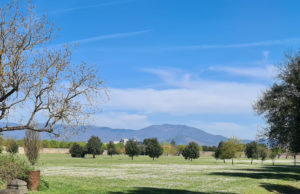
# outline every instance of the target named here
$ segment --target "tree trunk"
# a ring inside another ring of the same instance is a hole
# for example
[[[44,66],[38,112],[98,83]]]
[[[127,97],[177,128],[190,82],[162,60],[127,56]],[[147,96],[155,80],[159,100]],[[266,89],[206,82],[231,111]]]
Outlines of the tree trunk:
[[[251,160],[251,166],[253,162],[253,161],[252,157]]]
[[[132,159],[133,161],[133,156],[131,157]]]
[[[274,167],[274,160],[272,160],[272,164]]]
[[[223,159],[224,163],[225,165],[225,159]]]
[[[153,156],[153,160],[154,162],[154,158]]]
[[[93,154],[93,158],[95,158],[95,154]]]
[[[295,167],[297,163],[296,162],[296,153],[294,156],[294,165]]]
[[[233,157],[232,159],[232,166],[233,164]]]

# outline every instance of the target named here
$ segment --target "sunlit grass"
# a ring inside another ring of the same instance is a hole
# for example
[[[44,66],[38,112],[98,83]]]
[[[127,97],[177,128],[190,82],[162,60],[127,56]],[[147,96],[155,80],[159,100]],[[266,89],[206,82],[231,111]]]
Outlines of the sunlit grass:
[[[292,160],[281,160],[277,162],[278,166],[273,167],[270,161],[265,161],[263,166],[260,161],[255,161],[253,165],[250,165],[250,161],[246,159],[235,160],[235,164],[232,166],[229,160],[224,163],[209,157],[202,158],[189,162],[178,156],[164,156],[154,161],[150,158],[146,156],[135,157],[133,161],[128,156],[98,156],[95,160],[88,156],[86,159],[78,158],[72,158],[66,154],[42,154],[38,165],[41,171],[43,182],[40,193],[142,193],[245,193],[262,193],[281,192],[289,192],[294,193],[300,191],[300,167],[292,167]],[[49,183],[49,188],[46,187]]]

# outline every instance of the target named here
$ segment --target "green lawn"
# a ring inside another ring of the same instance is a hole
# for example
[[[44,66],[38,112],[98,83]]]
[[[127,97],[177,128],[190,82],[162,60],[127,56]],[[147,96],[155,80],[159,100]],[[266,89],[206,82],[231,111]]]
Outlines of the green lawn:
[[[191,162],[185,160],[181,157],[169,156],[164,156],[154,161],[150,158],[146,156],[135,157],[133,161],[128,156],[98,156],[95,160],[88,156],[87,158],[72,158],[68,155],[64,154],[44,154],[40,156],[39,164],[42,176],[42,184],[40,193],[98,193],[121,194],[127,193],[134,194],[155,193],[153,194],[168,193],[200,194],[203,193],[267,193],[300,193],[300,167],[293,167],[291,161],[281,159],[276,166],[272,166],[270,161],[266,161],[263,167],[258,160],[251,166],[250,161],[245,159],[237,160],[233,166],[229,160],[225,164],[212,158],[201,158]]]

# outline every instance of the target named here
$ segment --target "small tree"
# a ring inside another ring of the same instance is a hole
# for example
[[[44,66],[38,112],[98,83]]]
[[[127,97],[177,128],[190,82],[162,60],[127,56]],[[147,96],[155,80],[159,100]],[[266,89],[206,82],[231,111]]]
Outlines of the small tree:
[[[77,143],[73,143],[73,144],[69,150],[69,154],[70,153],[72,157],[80,157],[84,158],[86,153],[86,152],[85,148],[80,145]]]
[[[222,140],[221,142],[219,142],[218,146],[215,151],[214,156],[216,160],[221,159],[222,159],[224,160],[222,161],[224,161],[225,164],[225,157],[224,159],[223,158],[221,158],[221,150],[223,149],[224,143]]]
[[[275,149],[278,147],[274,147],[276,148],[271,149],[270,156],[269,156],[272,160],[272,164],[274,167],[275,161],[276,156],[277,158],[278,153],[278,149]]]
[[[18,146],[16,141],[13,139],[9,139],[7,140],[6,151],[13,154],[18,153],[18,150],[19,146]]]
[[[111,141],[107,144],[107,154],[111,156],[112,158],[112,155],[117,154],[117,152],[115,144]]]
[[[171,139],[173,140],[169,143],[174,147],[176,147],[176,143],[174,139]]]
[[[268,158],[268,150],[265,144],[260,144],[258,147],[258,154],[261,159],[261,163],[263,164],[263,161],[266,160],[267,156]]]
[[[87,146],[86,144],[86,149],[88,154],[92,154],[93,156],[94,159],[96,155],[99,155],[103,153],[102,149],[101,151],[102,144],[101,140],[96,136],[92,136],[88,141]]]
[[[245,154],[248,157],[246,158],[251,158],[251,164],[253,163],[253,159],[258,159],[258,146],[257,142],[253,141],[251,142],[247,144],[246,143]]]
[[[125,148],[125,152],[133,161],[133,157],[135,156],[138,156],[140,152],[139,148],[138,147],[138,143],[132,139],[131,139],[126,143]]]
[[[200,153],[199,150],[200,150],[199,145],[195,142],[191,142],[188,144],[189,145],[185,147],[182,153],[183,157],[187,160],[188,159],[192,161],[192,159],[196,159],[200,157]]]
[[[25,154],[29,161],[32,165],[35,165],[37,161],[39,156],[40,144],[40,139],[39,132],[34,131],[30,130],[26,130],[24,141],[24,148]]]
[[[225,159],[231,159],[232,161],[232,166],[233,164],[233,160],[236,156],[237,158],[237,153],[243,151],[243,145],[239,140],[235,138],[230,138],[232,139],[227,140],[221,150],[220,157],[220,158]]]
[[[163,148],[162,147],[159,143],[157,139],[158,138],[153,138],[149,139],[145,139],[144,141],[146,148],[145,146],[146,154],[154,160],[154,158],[159,158],[159,156],[161,156],[163,152]]]

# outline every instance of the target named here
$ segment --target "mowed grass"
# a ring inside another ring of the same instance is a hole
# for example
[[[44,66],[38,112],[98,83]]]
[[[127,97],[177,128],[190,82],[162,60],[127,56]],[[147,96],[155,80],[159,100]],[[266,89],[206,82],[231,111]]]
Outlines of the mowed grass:
[[[300,193],[300,167],[292,167],[292,160],[279,160],[276,165],[272,166],[270,161],[266,161],[264,165],[261,165],[260,161],[255,161],[253,165],[250,165],[250,161],[245,159],[235,160],[233,167],[228,159],[225,164],[210,157],[202,157],[191,162],[183,159],[183,157],[175,156],[163,156],[153,161],[152,159],[146,156],[135,157],[133,161],[128,156],[98,156],[95,160],[89,156],[86,158],[72,158],[66,154],[42,154],[38,164],[41,171],[42,179],[41,191],[37,193],[84,193],[135,194],[152,193],[156,194],[173,193],[195,194],[208,193],[292,193]]]

